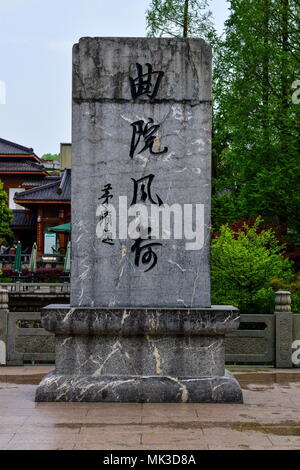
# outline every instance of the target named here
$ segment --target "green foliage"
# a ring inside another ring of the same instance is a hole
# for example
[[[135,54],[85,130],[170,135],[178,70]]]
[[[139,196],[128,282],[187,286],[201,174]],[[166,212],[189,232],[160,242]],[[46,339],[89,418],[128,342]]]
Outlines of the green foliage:
[[[287,223],[289,229],[300,233],[300,167],[299,163],[300,141],[300,106],[292,102],[292,83],[299,78],[300,61],[299,57],[300,43],[300,4],[298,0],[279,0],[275,2],[270,0],[231,0],[231,13],[226,25],[224,40],[215,51],[214,93],[215,101],[213,147],[214,193],[213,204],[214,226],[218,228],[221,224],[243,217],[247,218],[260,214],[265,217],[276,218],[279,224]]]
[[[296,313],[300,314],[300,293],[293,293],[291,297],[292,297],[292,302],[291,309],[292,307],[292,312],[296,314]]]
[[[5,242],[9,244],[13,241],[14,236],[10,226],[12,222],[13,215],[12,214],[12,210],[9,209],[8,204],[8,197],[7,193],[3,189],[3,184],[0,180],[0,242],[5,243]]]
[[[60,154],[54,154],[49,153],[45,154],[41,157],[43,161],[44,160],[60,160]]]
[[[14,282],[12,278],[2,277],[2,271],[0,271],[0,283],[10,283]]]
[[[213,225],[216,230],[223,224],[242,218],[249,218],[259,214],[270,220],[277,220],[279,225],[287,224],[288,233],[293,233],[295,239],[300,239],[300,167],[299,163],[300,143],[300,105],[293,103],[292,97],[294,92],[293,83],[299,80],[300,68],[300,0],[230,0],[230,15],[222,38],[216,37],[209,9],[209,0],[152,0],[147,13],[148,36],[203,37],[214,46],[214,78],[213,82],[214,100],[213,133]]]
[[[222,225],[242,219],[250,219],[260,214],[265,221],[286,228],[282,234],[286,242],[300,244],[300,167],[299,163],[300,143],[300,105],[293,102],[293,83],[300,78],[300,0],[230,0],[230,15],[222,38],[216,37],[209,10],[209,0],[152,0],[147,13],[148,36],[201,37],[209,41],[214,47],[214,76],[213,83],[214,101],[213,124],[213,195],[212,216],[214,231],[218,230]],[[300,278],[292,276],[291,263],[282,256],[282,248],[278,244],[273,233],[267,230],[257,233],[258,223],[252,228],[246,227],[244,233],[235,234],[226,226],[221,228],[221,236],[212,243],[212,259],[213,303],[218,304],[233,304],[248,312],[274,312],[274,291],[280,289],[292,291],[292,310],[300,313]]]
[[[220,236],[212,241],[212,290],[213,304],[231,304],[239,308],[243,313],[272,313],[274,309],[274,291],[271,286],[271,280],[278,278],[288,282],[292,275],[292,263],[282,255],[283,247],[279,246],[274,234],[271,230],[264,230],[258,233],[258,228],[262,220],[258,219],[253,227],[244,226],[244,231],[235,234],[227,225],[222,226]]]
[[[148,36],[153,37],[157,36],[187,37],[200,37],[211,42],[215,39],[214,27],[211,18],[211,13],[208,9],[209,4],[209,0],[152,0],[149,8],[146,13]]]

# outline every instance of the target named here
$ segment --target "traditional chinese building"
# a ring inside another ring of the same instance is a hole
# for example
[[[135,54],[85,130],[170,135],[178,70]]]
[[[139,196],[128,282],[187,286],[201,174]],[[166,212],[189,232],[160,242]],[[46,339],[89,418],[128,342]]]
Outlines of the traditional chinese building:
[[[14,202],[24,207],[32,213],[36,221],[36,237],[38,254],[44,254],[44,235],[51,227],[64,224],[70,222],[71,214],[71,169],[65,169],[61,178],[57,181],[51,182],[38,187],[15,194]],[[58,234],[58,249],[60,249],[60,253],[64,254],[66,248],[67,240],[66,234]]]
[[[36,187],[48,181],[49,176],[40,159],[34,152],[34,150],[0,138],[0,179],[4,184],[4,190],[8,193],[9,206],[13,211],[13,218],[12,229],[15,235],[16,240],[21,240],[23,249],[32,244],[35,238],[36,230],[36,219],[33,213],[18,205],[14,201],[14,195],[17,192]]]
[[[71,166],[69,162],[62,167],[61,177],[49,175],[41,160],[34,152],[32,148],[28,148],[0,138],[0,178],[9,197],[9,206],[13,211],[13,222],[12,227],[16,241],[20,240],[23,249],[30,248],[36,240],[38,247],[38,252],[41,256],[44,252],[44,234],[53,226],[70,222],[71,190],[71,170],[65,167]],[[67,238],[66,234],[59,234],[56,242],[62,254],[66,248]],[[62,146],[62,156],[71,151],[69,143]]]

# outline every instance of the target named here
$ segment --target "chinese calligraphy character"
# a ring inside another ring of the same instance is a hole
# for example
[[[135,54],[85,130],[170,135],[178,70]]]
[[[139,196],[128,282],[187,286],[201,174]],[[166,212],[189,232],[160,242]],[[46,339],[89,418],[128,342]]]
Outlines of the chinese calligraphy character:
[[[157,254],[151,249],[155,246],[162,246],[162,244],[158,242],[152,242],[148,243],[148,239],[151,240],[151,228],[148,228],[149,236],[147,240],[141,238],[141,237],[136,240],[131,249],[131,252],[135,253],[135,264],[138,268],[141,260],[143,265],[148,265],[152,263],[148,269],[144,272],[148,272],[156,266],[157,262]],[[143,245],[144,241],[147,243]]]
[[[104,193],[99,199],[100,200],[104,199],[103,205],[104,204],[108,204],[109,200],[113,198],[113,195],[111,195],[110,190],[111,192],[112,188],[111,184],[106,184],[102,190],[103,194]]]
[[[106,211],[102,213],[100,217],[100,222],[107,218],[110,214],[110,212],[108,211]]]
[[[106,239],[105,237],[102,241],[104,244],[113,245],[114,245],[112,238],[112,233],[109,229],[108,223],[106,221],[104,231],[106,235]]]
[[[159,129],[160,125],[153,124],[154,120],[150,117],[147,123],[142,120],[137,121],[131,124],[133,130],[130,151],[130,157],[133,158],[136,150],[142,137],[144,140],[144,147],[140,150],[139,154],[141,154],[144,150],[149,149],[150,153],[154,155],[160,155],[165,153],[169,150],[166,146],[163,151],[157,152],[153,151],[153,146],[156,139],[155,133]]]
[[[140,96],[147,95],[150,99],[154,99],[156,97],[162,79],[164,75],[164,72],[158,71],[153,71],[152,65],[146,62],[147,72],[143,74],[143,67],[138,63],[136,64],[138,77],[136,78],[129,77],[132,97],[134,100]],[[152,83],[152,76],[156,76],[156,80],[154,86]]]
[[[151,185],[155,175],[151,174],[142,178],[138,180],[131,178],[134,183],[134,192],[133,199],[131,205],[133,205],[137,204],[138,198],[139,197],[142,202],[146,202],[148,199],[151,203],[155,204],[158,204],[159,206],[163,205],[163,202],[160,197],[156,194],[157,200],[157,201],[154,200],[151,194]]]
[[[112,233],[110,228],[112,224],[112,222],[111,213],[106,208],[103,213],[100,216],[100,222],[104,221],[104,232],[105,236],[102,240],[103,243],[111,245],[115,245],[114,244],[112,240]],[[112,188],[111,184],[106,184],[102,190],[103,194],[99,199],[99,200],[103,200],[102,204],[104,205],[108,205],[109,204],[109,200],[113,198],[113,196],[111,193]]]

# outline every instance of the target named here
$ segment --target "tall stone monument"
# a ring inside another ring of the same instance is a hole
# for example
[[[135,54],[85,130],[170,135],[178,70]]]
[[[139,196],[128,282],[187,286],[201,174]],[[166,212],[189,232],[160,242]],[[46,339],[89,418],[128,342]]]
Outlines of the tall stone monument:
[[[72,267],[71,306],[48,306],[43,313],[43,326],[56,335],[56,370],[41,382],[36,395],[36,401],[205,402],[242,402],[242,394],[238,383],[225,369],[224,335],[237,329],[239,325],[239,312],[233,307],[212,307],[210,297],[211,123],[211,49],[202,39],[83,38],[74,46],[73,55],[72,224]]]

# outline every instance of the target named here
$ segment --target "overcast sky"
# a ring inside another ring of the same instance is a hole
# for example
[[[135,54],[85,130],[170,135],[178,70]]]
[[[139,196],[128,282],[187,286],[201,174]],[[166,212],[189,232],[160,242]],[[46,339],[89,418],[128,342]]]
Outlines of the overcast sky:
[[[82,36],[146,36],[145,11],[151,0],[0,0],[0,101],[4,81],[6,90],[6,103],[0,105],[0,137],[33,148],[40,157],[45,153],[59,153],[59,142],[71,142],[71,46]],[[228,13],[226,0],[212,0],[212,8],[217,28],[221,31]]]

